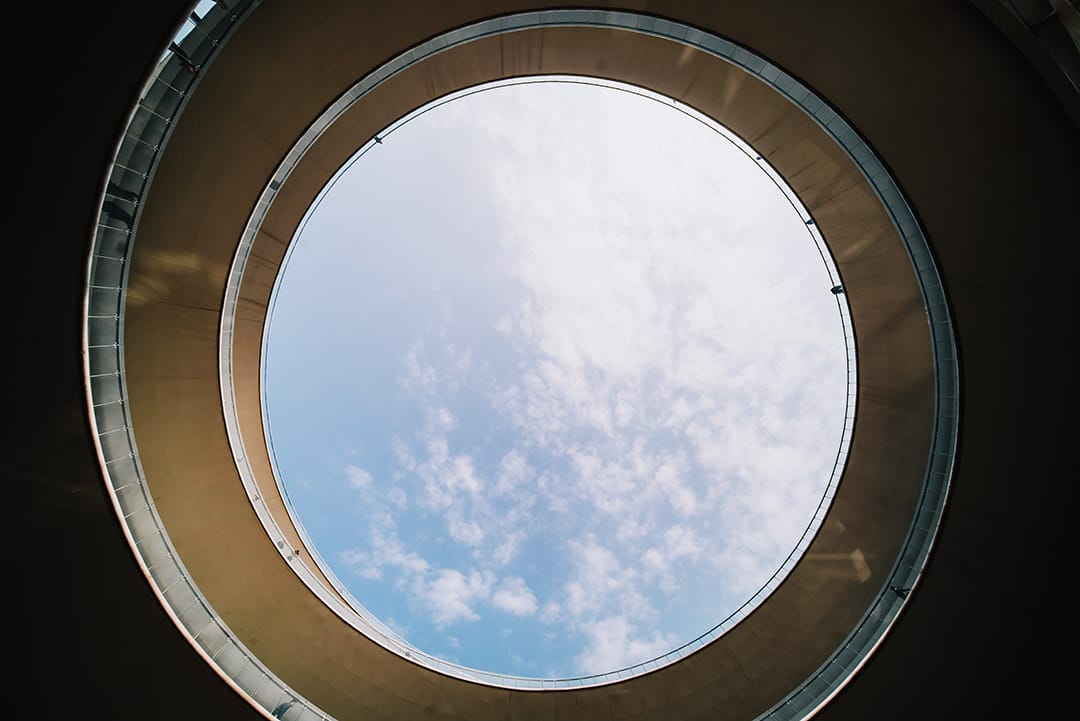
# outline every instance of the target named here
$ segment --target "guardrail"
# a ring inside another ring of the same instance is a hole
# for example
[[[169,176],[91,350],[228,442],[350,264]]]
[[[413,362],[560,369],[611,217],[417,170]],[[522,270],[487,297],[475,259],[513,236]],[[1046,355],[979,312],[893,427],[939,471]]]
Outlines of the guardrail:
[[[86,275],[84,362],[92,427],[103,473],[125,534],[163,606],[199,652],[235,688],[264,712],[295,721],[331,718],[275,677],[237,640],[204,599],[172,547],[148,492],[127,408],[123,350],[124,306],[130,251],[136,239],[140,205],[171,130],[199,80],[235,27],[259,4],[259,0],[217,2],[176,37],[150,75],[115,152],[103,194]],[[959,397],[956,349],[947,302],[926,238],[902,193],[873,152],[842,117],[790,75],[734,43],[668,20],[619,11],[553,10],[493,18],[432,39],[388,62],[345,93],[311,128],[308,144],[354,101],[386,79],[428,55],[477,38],[529,27],[566,25],[619,28],[675,40],[724,59],[758,76],[812,117],[850,154],[887,208],[906,245],[921,286],[933,343],[936,377],[936,416],[933,441],[918,511],[911,524],[904,548],[876,599],[844,643],[818,671],[760,718],[781,721],[807,716],[833,696],[878,646],[919,580],[935,538],[947,498],[957,438]],[[663,666],[697,650],[738,622],[745,615],[738,611],[708,633],[660,658],[608,674],[574,679],[523,679],[465,669],[416,652],[379,624],[367,620],[369,635],[429,668],[473,680],[524,689],[571,688],[616,681]],[[241,241],[249,245],[274,193],[307,149],[298,145],[287,157],[268,184]],[[223,314],[221,348],[227,348],[237,283],[244,264],[240,259],[234,266]],[[320,585],[322,597],[330,598],[340,612],[360,619],[360,614]],[[222,350],[222,386],[231,388],[231,354]],[[231,439],[239,438],[234,416],[227,425]],[[848,370],[854,378],[854,345],[849,347]],[[846,448],[842,442],[835,473],[841,472]],[[823,515],[832,496],[826,493],[815,519]],[[245,462],[241,444],[233,446],[239,465]],[[771,581],[754,596],[771,593],[776,584]],[[295,563],[299,573],[317,577],[301,563]],[[849,316],[844,331],[852,338]],[[842,315],[846,304],[838,297]]]

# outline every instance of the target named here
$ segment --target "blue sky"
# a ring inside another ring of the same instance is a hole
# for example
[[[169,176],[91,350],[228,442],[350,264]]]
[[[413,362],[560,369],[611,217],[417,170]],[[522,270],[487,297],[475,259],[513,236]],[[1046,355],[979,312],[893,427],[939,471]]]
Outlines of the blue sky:
[[[806,527],[829,480],[843,428],[847,377],[842,326],[826,270],[800,214],[749,157],[714,130],[663,103],[611,89],[564,81],[498,87],[449,102],[393,129],[334,182],[302,229],[278,287],[266,342],[265,405],[280,479],[303,527],[334,574],[369,611],[421,650],[465,666],[521,676],[564,677],[609,671],[657,656],[701,634],[739,607],[779,567]]]

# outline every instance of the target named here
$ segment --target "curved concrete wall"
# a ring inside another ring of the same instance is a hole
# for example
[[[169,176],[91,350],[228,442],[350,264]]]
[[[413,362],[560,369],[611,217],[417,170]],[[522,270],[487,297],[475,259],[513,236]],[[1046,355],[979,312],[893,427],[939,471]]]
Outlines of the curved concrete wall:
[[[145,203],[131,264],[125,331],[127,387],[139,451],[153,501],[175,549],[210,605],[249,650],[304,697],[341,720],[366,717],[529,718],[541,708],[561,718],[637,718],[664,714],[755,719],[814,673],[852,630],[884,583],[907,531],[925,475],[934,407],[933,369],[927,320],[911,260],[892,222],[855,165],[802,110],[735,66],[669,41],[611,28],[550,27],[489,37],[441,52],[389,79],[356,104],[321,136],[275,199],[248,258],[234,329],[233,379],[248,458],[253,461],[264,498],[276,493],[262,436],[258,377],[264,309],[288,238],[329,176],[377,131],[405,113],[446,93],[497,78],[542,73],[581,74],[598,72],[670,94],[715,117],[755,146],[790,181],[831,245],[851,300],[859,353],[861,397],[849,463],[825,525],[792,576],[748,619],[703,650],[670,667],[616,686],[541,695],[483,687],[438,675],[390,654],[342,624],[294,577],[252,514],[224,438],[215,368],[219,306],[227,271],[256,199],[310,120],[303,108],[320,109],[347,87],[334,87],[335,77],[296,71],[294,57],[316,66],[333,61],[342,77],[363,77],[378,60],[362,6],[328,1],[317,7],[267,3],[257,8],[204,76],[170,139]],[[855,553],[866,558],[869,579],[831,559]],[[266,53],[283,28],[300,29],[284,53]]]

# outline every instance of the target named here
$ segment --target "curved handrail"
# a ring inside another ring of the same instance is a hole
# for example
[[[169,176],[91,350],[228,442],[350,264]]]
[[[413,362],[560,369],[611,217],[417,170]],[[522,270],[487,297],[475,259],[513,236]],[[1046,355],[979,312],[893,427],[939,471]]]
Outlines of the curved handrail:
[[[123,529],[142,569],[171,618],[212,667],[256,707],[269,711],[288,696],[298,699],[302,707],[319,718],[329,718],[274,676],[236,639],[203,598],[172,547],[146,487],[128,412],[122,347],[127,263],[138,225],[140,206],[172,127],[203,72],[240,21],[259,5],[259,0],[235,0],[228,9],[220,2],[197,24],[200,31],[183,38],[151,72],[116,149],[106,181],[87,265],[83,354],[91,425],[103,474]],[[616,27],[673,39],[717,56],[750,71],[788,97],[830,133],[859,166],[889,212],[906,245],[921,287],[932,337],[935,368],[935,419],[932,445],[919,505],[902,551],[874,602],[846,641],[815,674],[760,718],[789,719],[812,713],[840,689],[880,643],[921,577],[937,532],[949,491],[958,427],[958,366],[948,305],[926,238],[899,188],[868,145],[843,118],[787,73],[731,42],[667,20],[618,11],[554,10],[491,19],[437,38],[387,63],[362,81],[377,84],[422,52],[436,52],[454,43],[537,25]],[[545,680],[528,680],[545,688]]]

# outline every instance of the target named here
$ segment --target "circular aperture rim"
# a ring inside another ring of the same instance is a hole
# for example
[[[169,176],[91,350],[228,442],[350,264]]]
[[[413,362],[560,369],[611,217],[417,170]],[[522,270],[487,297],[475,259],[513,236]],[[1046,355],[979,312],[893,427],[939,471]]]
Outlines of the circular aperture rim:
[[[343,620],[378,643],[425,667],[469,680],[480,680],[513,688],[522,687],[568,688],[630,678],[675,662],[719,637],[748,615],[780,585],[801,558],[821,526],[840,479],[849,450],[857,399],[857,374],[854,330],[845,294],[834,294],[845,345],[847,388],[844,420],[832,468],[813,513],[793,548],[764,584],[731,614],[692,639],[663,654],[602,673],[562,677],[523,677],[454,664],[417,648],[383,623],[347,590],[318,551],[291,502],[276,459],[266,396],[267,348],[272,316],[285,270],[311,216],[338,179],[376,145],[419,116],[455,100],[502,87],[557,82],[595,86],[632,94],[682,113],[705,126],[741,152],[767,176],[796,212],[810,240],[817,248],[831,287],[841,285],[835,262],[809,212],[776,170],[754,149],[722,125],[682,103],[627,83],[579,76],[543,75],[493,81],[445,95],[401,117],[366,142],[328,181],[308,209],[290,241],[271,292],[263,330],[260,379],[263,434],[267,441],[271,471],[292,525],[303,540],[321,575],[306,573],[303,564],[291,565],[302,581],[341,615]],[[268,509],[259,514],[268,535],[282,549],[288,549],[285,536]],[[343,613],[334,595],[325,593],[324,578],[349,608]],[[236,461],[243,469],[245,479],[256,477],[245,457]],[[231,396],[224,407],[235,411],[235,396],[223,384],[223,396]],[[266,505],[261,495],[249,487],[253,504]],[[251,249],[241,247],[238,254]],[[241,279],[235,279],[238,290]]]
[[[135,192],[134,220],[122,227],[104,192],[86,270],[84,365],[90,421],[102,471],[119,518],[140,565],[169,615],[195,648],[225,680],[260,708],[270,708],[289,689],[246,650],[206,601],[174,552],[148,492],[126,406],[122,339],[127,271],[125,266],[138,225],[138,198],[146,194],[158,156],[167,142],[170,119],[174,122],[198,79],[154,71],[132,115],[124,141],[119,143],[106,179],[142,176]],[[825,128],[858,165],[888,211],[905,244],[920,285],[931,332],[935,377],[935,413],[932,446],[919,504],[904,547],[879,595],[845,642],[817,672],[760,718],[791,718],[797,714],[810,715],[836,693],[876,648],[905,603],[907,592],[917,584],[937,533],[948,492],[956,446],[958,395],[957,361],[948,304],[926,240],[901,192],[884,167],[846,121],[791,76],[731,42],[667,20],[623,12],[582,10],[554,10],[496,18],[437,37],[420,47],[431,52],[486,35],[544,25],[567,25],[613,27],[674,39],[737,64],[779,90]],[[188,52],[205,68],[237,22],[259,3],[239,3],[224,17],[207,14],[202,40]],[[138,113],[153,94],[172,92],[171,109],[160,115],[166,127],[154,126]],[[417,48],[388,63],[368,78],[378,82],[415,59]],[[138,164],[125,153],[125,141],[132,137],[154,150]],[[240,678],[240,669],[250,665],[261,670],[256,683]],[[266,189],[276,191],[287,172],[275,175]]]

